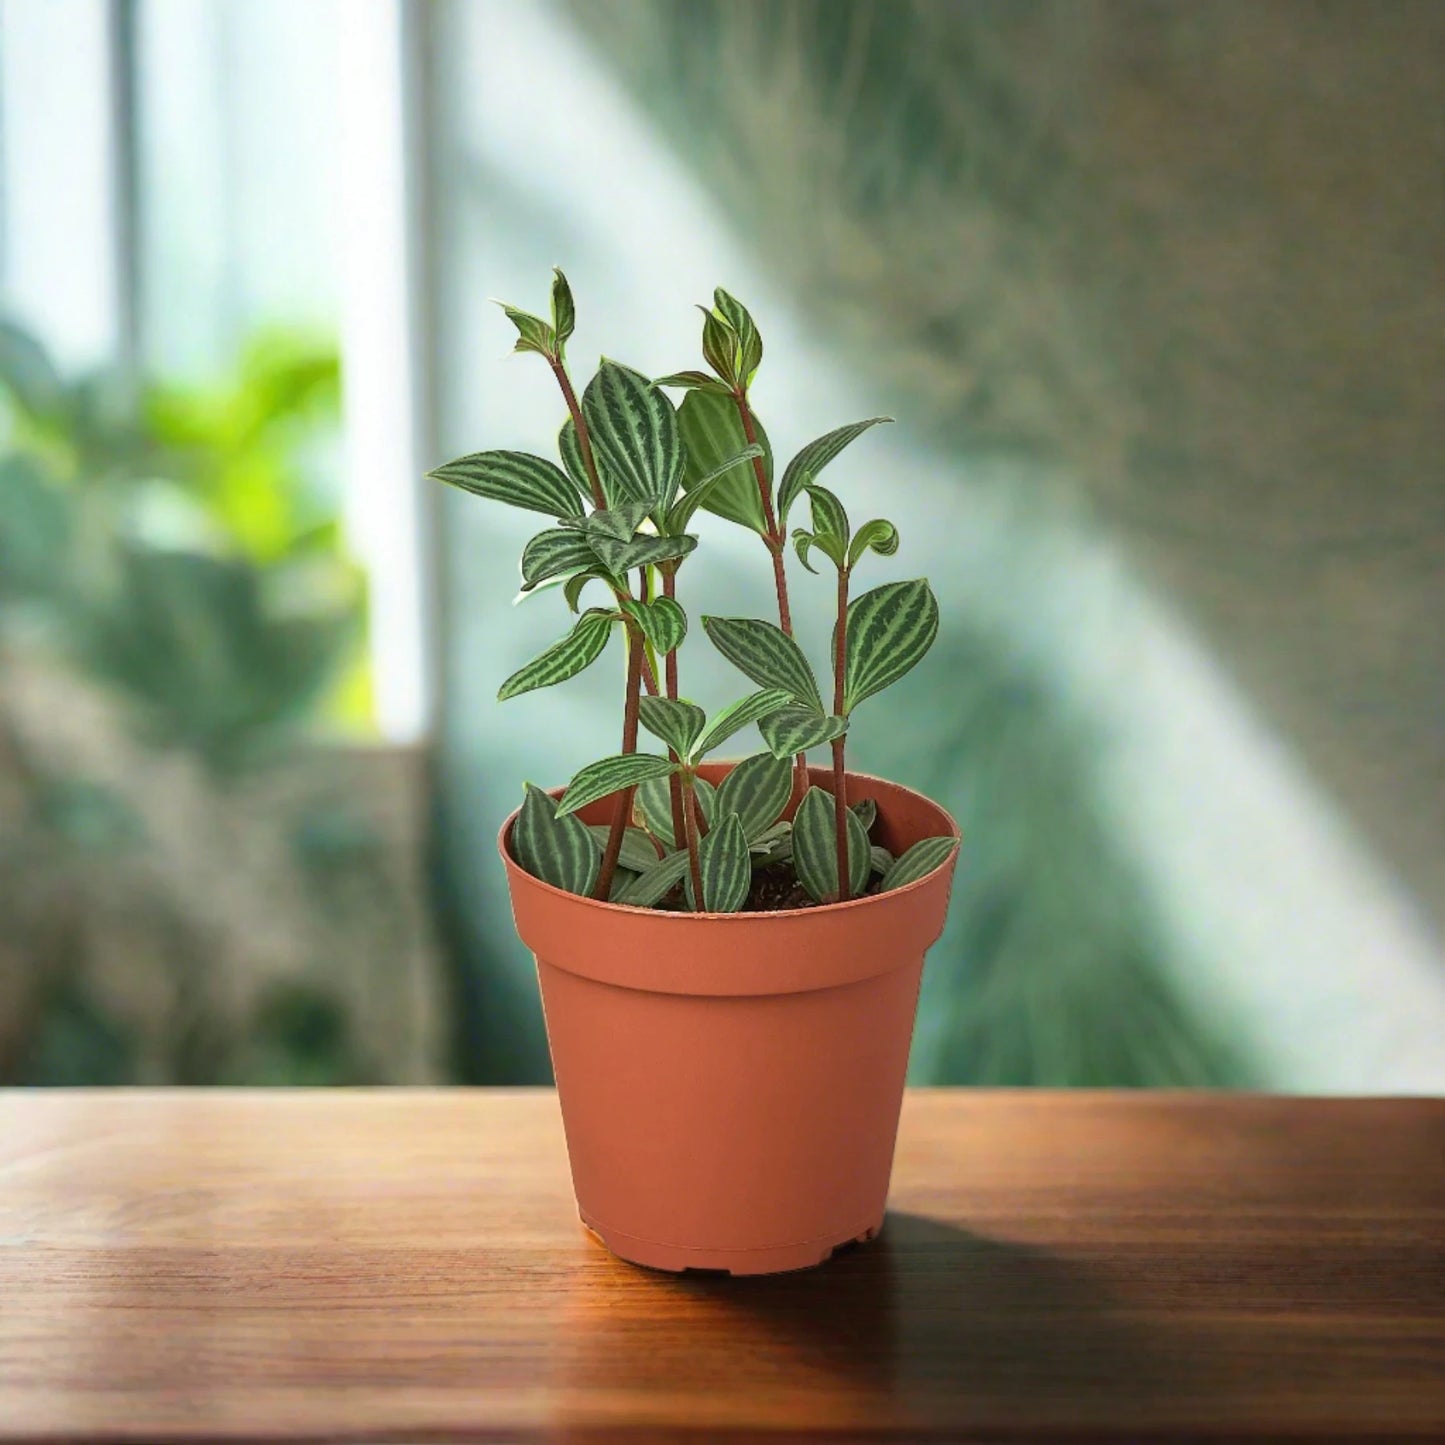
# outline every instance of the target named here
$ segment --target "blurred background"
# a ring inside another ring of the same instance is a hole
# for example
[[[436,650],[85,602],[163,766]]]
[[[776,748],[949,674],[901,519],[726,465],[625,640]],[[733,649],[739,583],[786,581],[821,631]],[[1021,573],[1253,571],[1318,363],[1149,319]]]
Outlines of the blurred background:
[[[566,267],[580,307],[572,360],[582,380],[603,351],[654,375],[699,364],[696,304],[721,283],[751,305],[768,345],[754,400],[781,452],[856,416],[895,415],[834,464],[829,485],[903,531],[893,575],[930,575],[946,621],[931,659],[857,724],[849,761],[931,792],[958,817],[966,837],[949,931],[930,957],[912,1064],[914,1082],[1404,1092],[1445,1090],[1445,199],[1445,9],[1434,2],[1167,5],[1119,0],[0,0],[0,1084],[544,1082],[549,1068],[530,962],[514,939],[493,836],[528,779],[551,785],[615,745],[616,669],[498,707],[497,682],[566,628],[557,594],[512,607],[526,518],[423,482],[425,468],[483,446],[549,451],[561,418],[554,388],[488,297],[542,311],[553,264]],[[690,609],[763,613],[771,584],[749,537],[711,518]],[[822,653],[829,588],[796,573],[801,633]],[[690,644],[684,675],[710,706],[733,682]]]

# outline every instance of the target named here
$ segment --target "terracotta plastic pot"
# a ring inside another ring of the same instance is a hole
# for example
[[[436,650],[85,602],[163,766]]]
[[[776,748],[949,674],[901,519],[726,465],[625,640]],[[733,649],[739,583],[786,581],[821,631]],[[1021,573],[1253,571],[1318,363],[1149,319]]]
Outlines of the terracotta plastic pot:
[[[873,1237],[882,1224],[924,954],[944,926],[954,863],[893,892],[810,909],[734,915],[700,915],[625,908],[565,893],[523,872],[508,853],[510,817],[499,834],[518,934],[535,955],[580,1218],[618,1256],[650,1267],[764,1273],[818,1265],[842,1244]],[[872,797],[879,807],[875,837],[896,854],[923,837],[958,834],[945,811],[918,793],[865,775],[849,775],[850,802]],[[588,823],[609,820],[611,799],[582,812]],[[730,766],[717,763],[700,771],[716,783]],[[815,768],[814,781],[828,787],[830,775]]]

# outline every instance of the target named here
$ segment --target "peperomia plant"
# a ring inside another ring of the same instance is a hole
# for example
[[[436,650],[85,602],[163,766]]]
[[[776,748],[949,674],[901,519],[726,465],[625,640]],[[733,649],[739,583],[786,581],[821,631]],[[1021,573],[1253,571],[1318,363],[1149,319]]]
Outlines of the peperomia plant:
[[[622,904],[717,913],[838,901],[914,881],[947,861],[956,838],[923,839],[897,858],[869,840],[876,813],[870,800],[849,806],[845,740],[854,708],[913,669],[931,646],[938,628],[938,605],[926,580],[895,581],[850,598],[853,573],[870,553],[891,557],[900,543],[893,523],[877,518],[854,529],[840,500],[815,480],[824,467],[882,416],[841,427],[803,446],[775,486],[772,448],[749,396],[764,351],[760,333],[747,309],[721,288],[704,314],[702,352],[709,371],[684,371],[654,380],[605,357],[578,400],[565,356],[576,318],[570,286],[559,269],[553,279],[550,321],[504,306],[518,333],[515,350],[539,354],[552,370],[568,412],[558,439],[559,463],[518,451],[481,451],[441,466],[428,475],[473,493],[549,516],[555,524],[529,540],[520,558],[523,595],[557,587],[576,619],[567,635],[501,683],[499,700],[565,681],[594,663],[618,630],[626,648],[621,750],[577,771],[558,802],[530,783],[511,836],[519,866],[557,888]],[[689,623],[677,596],[679,572],[699,543],[691,529],[702,510],[756,531],[771,557],[778,621],[704,616],[703,627],[713,646],[757,687],[713,716],[680,695],[679,654]],[[811,574],[820,556],[837,572],[837,618],[833,631],[831,708],[794,636],[786,564],[789,516],[806,497],[811,525],[791,532],[798,559]],[[700,763],[748,725],[756,723],[768,748],[733,767],[715,788],[698,773]],[[831,790],[809,785],[805,754],[827,743],[832,751]],[[615,797],[608,824],[585,825],[578,810]],[[595,582],[607,600],[581,611],[581,595]],[[640,728],[659,740],[666,753],[639,752]],[[686,389],[678,408],[663,388]]]

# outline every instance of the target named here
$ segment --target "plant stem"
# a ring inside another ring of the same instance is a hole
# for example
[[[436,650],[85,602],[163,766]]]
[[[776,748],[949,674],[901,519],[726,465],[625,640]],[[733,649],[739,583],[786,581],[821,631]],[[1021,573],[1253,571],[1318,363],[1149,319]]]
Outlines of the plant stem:
[[[687,804],[683,813],[690,872],[693,888],[694,912],[704,912],[704,899],[700,869],[697,825],[698,821],[697,806],[692,774],[689,770],[684,776],[683,784],[687,797]]]
[[[847,817],[848,807],[845,762],[846,733],[832,741],[833,771],[833,789],[835,801],[835,829],[839,901],[847,901],[851,895]],[[846,642],[849,569],[844,565],[838,569],[838,620],[835,632],[834,684],[834,714],[843,716],[845,699]]]
[[[629,644],[624,720],[621,753],[626,754],[636,753],[643,656],[643,641],[640,629],[630,621],[627,625]],[[593,897],[604,901],[608,899],[627,824],[631,814],[635,787],[629,787],[619,794]]]
[[[763,458],[755,455],[752,461],[767,530],[765,541],[772,560],[779,625],[786,636],[793,637],[793,630],[784,556],[787,541],[778,528],[771,490]],[[757,433],[745,390],[740,388],[733,393],[746,441],[750,445],[758,443]],[[808,786],[806,756],[800,752],[794,759],[793,801],[800,801]]]
[[[588,429],[577,398],[565,366],[560,357],[548,357],[549,361],[560,387],[576,430],[578,444],[591,489],[594,506],[599,510],[604,510],[607,505],[595,461]]]
[[[684,821],[684,807],[691,805],[685,801],[682,780],[676,772],[669,778],[674,848],[681,848],[687,844],[687,832]],[[674,700],[678,698],[678,662],[676,648],[665,653],[664,665],[666,696]],[[674,566],[663,566],[662,571],[662,587],[664,597],[675,601],[676,581]],[[669,749],[669,755],[675,762],[680,760],[675,750]]]

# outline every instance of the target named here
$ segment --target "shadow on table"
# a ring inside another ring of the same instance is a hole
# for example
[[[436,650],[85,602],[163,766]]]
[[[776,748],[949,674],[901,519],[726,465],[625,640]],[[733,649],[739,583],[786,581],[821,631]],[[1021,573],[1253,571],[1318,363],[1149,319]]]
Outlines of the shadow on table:
[[[1192,1353],[1185,1339],[1121,1313],[1108,1281],[1083,1261],[989,1238],[915,1214],[890,1213],[878,1241],[846,1249],[812,1271],[756,1278],[690,1273],[672,1276],[612,1262],[604,1281],[594,1280],[564,1326],[573,1385],[610,1383],[677,1393],[679,1380],[696,1381],[699,1425],[741,1419],[716,1397],[731,1390],[747,1397],[760,1421],[780,1409],[811,1412],[813,1423],[862,1426],[885,1415],[892,1421],[1003,1424],[1089,1419],[1128,1397],[1140,1419],[1164,1414],[1187,1388]]]

